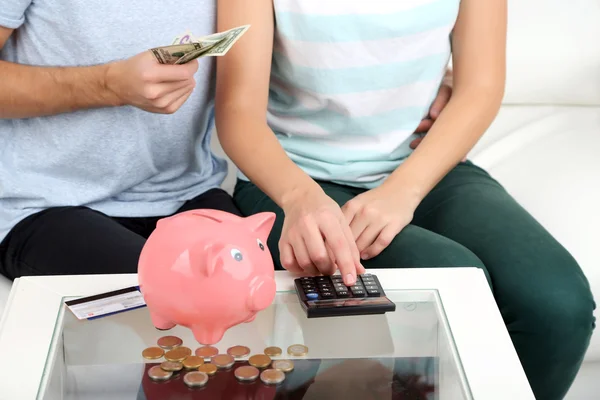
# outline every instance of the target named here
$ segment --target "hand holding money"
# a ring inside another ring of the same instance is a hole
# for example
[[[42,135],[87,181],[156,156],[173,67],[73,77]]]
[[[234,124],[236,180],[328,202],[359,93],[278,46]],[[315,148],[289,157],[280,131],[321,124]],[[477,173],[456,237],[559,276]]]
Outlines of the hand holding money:
[[[217,33],[196,39],[190,31],[175,38],[171,45],[149,49],[160,64],[185,64],[200,57],[225,55],[240,37],[249,29],[249,25],[237,27],[224,32]]]
[[[194,90],[196,83],[194,79],[194,75],[198,69],[198,61],[189,62],[184,65],[165,65],[157,64],[153,55],[146,51],[131,58],[113,63],[108,65],[106,76],[106,85],[115,96],[119,105],[131,105],[152,113],[171,114],[178,110],[185,102]]]

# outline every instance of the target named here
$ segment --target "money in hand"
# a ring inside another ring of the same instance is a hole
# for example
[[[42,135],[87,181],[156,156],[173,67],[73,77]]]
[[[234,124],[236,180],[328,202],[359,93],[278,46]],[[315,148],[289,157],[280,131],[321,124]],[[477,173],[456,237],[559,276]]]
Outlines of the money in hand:
[[[158,62],[162,64],[184,64],[200,57],[211,56],[224,56],[240,37],[249,29],[250,25],[245,25],[222,32],[198,38],[196,38],[189,31],[175,38],[172,45],[153,48],[151,50]]]

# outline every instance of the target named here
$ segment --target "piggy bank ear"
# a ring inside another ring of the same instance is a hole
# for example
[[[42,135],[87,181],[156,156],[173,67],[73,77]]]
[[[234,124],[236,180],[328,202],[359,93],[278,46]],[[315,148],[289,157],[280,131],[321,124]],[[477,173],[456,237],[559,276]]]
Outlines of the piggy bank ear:
[[[250,216],[246,218],[246,223],[250,228],[250,230],[256,233],[259,239],[266,243],[271,230],[274,224],[276,217],[275,213],[269,212],[262,212]]]
[[[209,242],[199,243],[190,251],[190,261],[192,268],[200,271],[205,277],[211,277],[215,271],[223,266],[223,261],[219,254],[224,247],[222,243]]]

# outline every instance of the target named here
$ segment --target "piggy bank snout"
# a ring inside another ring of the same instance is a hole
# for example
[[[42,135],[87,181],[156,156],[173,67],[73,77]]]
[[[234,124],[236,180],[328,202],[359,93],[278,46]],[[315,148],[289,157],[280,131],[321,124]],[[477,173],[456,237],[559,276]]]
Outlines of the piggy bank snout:
[[[273,302],[276,292],[276,285],[274,279],[269,276],[262,276],[252,283],[248,300],[248,307],[251,311],[256,312],[266,309]]]

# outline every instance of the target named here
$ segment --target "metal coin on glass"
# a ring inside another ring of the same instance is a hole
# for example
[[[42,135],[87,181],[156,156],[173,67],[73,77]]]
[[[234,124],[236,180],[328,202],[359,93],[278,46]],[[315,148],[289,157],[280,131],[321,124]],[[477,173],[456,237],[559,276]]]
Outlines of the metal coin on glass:
[[[163,361],[160,365],[161,368],[166,371],[173,372],[180,371],[183,367],[183,365],[179,362],[167,361]]]
[[[182,362],[183,361],[189,356],[191,355],[191,349],[181,346],[176,348],[165,353],[165,359],[168,361]]]
[[[204,359],[203,357],[195,356],[188,356],[183,362],[183,367],[187,369],[196,369],[202,365],[204,364]]]
[[[258,354],[250,357],[248,361],[250,365],[259,368],[266,368],[271,362],[271,358],[268,356],[264,354]]]
[[[272,364],[272,368],[275,369],[280,370],[287,373],[287,372],[291,372],[294,368],[294,363],[290,360],[274,360]]]
[[[273,357],[278,356],[282,354],[282,349],[278,347],[274,346],[269,347],[265,348],[264,353],[265,354],[268,356]]]
[[[152,366],[148,371],[148,375],[152,380],[159,381],[163,381],[167,380],[171,378],[173,374],[172,372],[163,370],[160,366]]]
[[[211,360],[214,365],[219,368],[224,369],[230,368],[234,364],[235,360],[234,357],[228,354],[220,354],[215,356],[214,355]]]
[[[197,348],[195,351],[195,355],[201,357],[203,357],[205,360],[210,358],[219,354],[219,352],[217,348],[212,346],[204,346]]]
[[[227,354],[228,354],[236,358],[239,358],[244,357],[250,354],[250,349],[245,346],[237,345],[232,347],[231,347],[227,350]]]
[[[284,381],[285,379],[285,374],[281,370],[271,369],[267,369],[262,372],[260,376],[262,382],[268,385],[275,385],[280,383]]]
[[[157,342],[158,346],[164,349],[169,350],[173,349],[182,345],[183,343],[182,339],[178,337],[174,336],[166,336],[159,338]]]
[[[305,346],[300,344],[296,344],[289,346],[287,350],[288,354],[294,356],[304,356],[308,354],[308,347]]]
[[[239,380],[248,382],[249,381],[253,381],[257,379],[260,373],[260,372],[256,367],[245,365],[247,366],[242,366],[237,368],[234,373],[235,377]]]
[[[161,358],[164,354],[164,350],[158,347],[150,347],[143,350],[142,354],[143,358],[152,360]]]
[[[214,375],[217,371],[217,367],[215,365],[211,364],[202,364],[198,369],[198,371],[203,372],[210,376]]]
[[[203,372],[197,371],[193,371],[185,374],[183,378],[185,384],[189,387],[200,387],[205,386],[209,379],[207,374]]]

